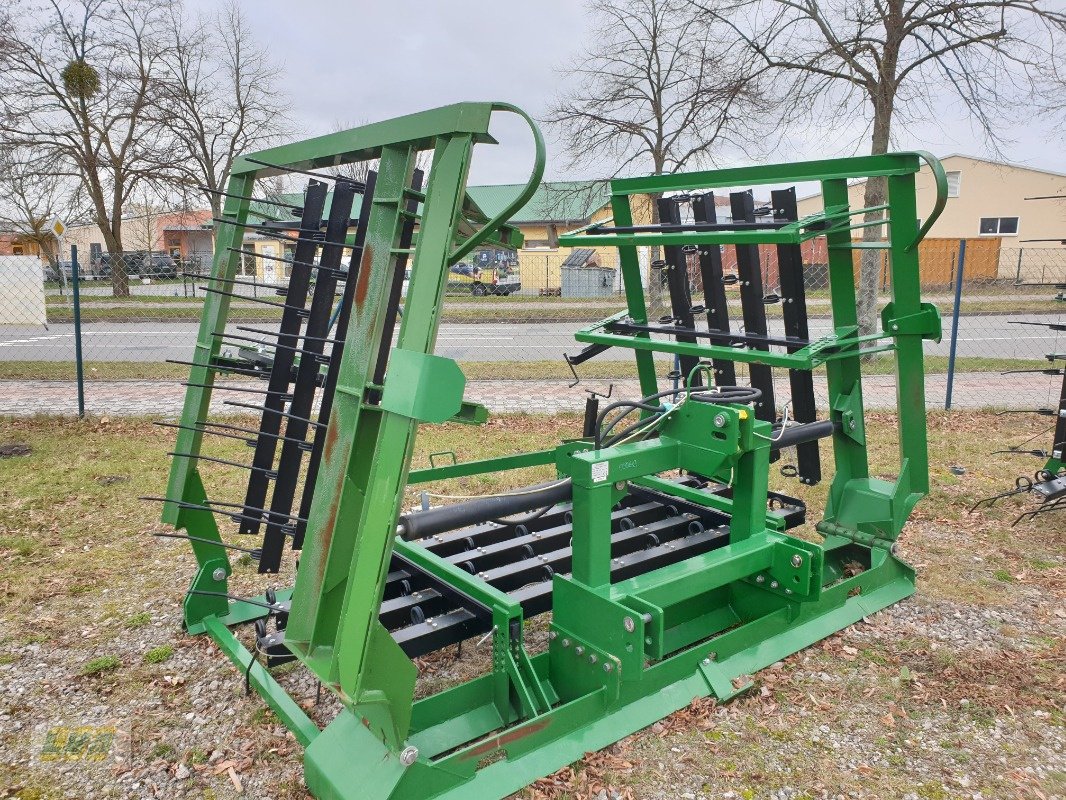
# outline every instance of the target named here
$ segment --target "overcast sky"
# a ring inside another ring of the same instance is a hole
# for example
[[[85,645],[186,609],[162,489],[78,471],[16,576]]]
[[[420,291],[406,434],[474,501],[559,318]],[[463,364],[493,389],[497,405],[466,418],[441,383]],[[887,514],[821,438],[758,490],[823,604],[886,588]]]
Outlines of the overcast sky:
[[[301,0],[241,0],[260,41],[270,49],[281,68],[281,85],[290,100],[291,116],[300,136],[327,132],[339,122],[356,124],[465,100],[500,100],[514,103],[538,118],[563,84],[559,69],[580,56],[595,38],[580,0],[543,0],[520,2],[501,0],[355,0]],[[940,123],[907,128],[896,124],[896,149],[926,149],[940,156],[955,152],[987,157],[989,150],[958,105],[946,103],[940,111]],[[476,183],[521,182],[527,177],[533,149],[520,124],[500,124],[495,132],[502,145],[477,147],[471,179]],[[1038,123],[1020,112],[1015,129],[1004,132],[1013,141],[1002,146],[1003,157],[1032,166],[1066,173],[1066,138],[1048,123]],[[850,125],[837,122],[825,131],[808,132],[766,158],[772,162],[849,155],[866,148],[861,120]],[[548,179],[598,177],[595,165],[584,176],[564,172],[558,144],[549,140]],[[191,9],[210,9],[213,0],[186,0]]]

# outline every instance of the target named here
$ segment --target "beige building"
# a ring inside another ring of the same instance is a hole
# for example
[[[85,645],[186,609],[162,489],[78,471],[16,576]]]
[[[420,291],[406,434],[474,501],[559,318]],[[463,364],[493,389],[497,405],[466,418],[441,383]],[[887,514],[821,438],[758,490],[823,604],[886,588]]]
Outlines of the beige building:
[[[958,154],[952,154],[941,158],[948,180],[949,196],[945,209],[930,231],[927,241],[939,239],[948,250],[962,238],[974,243],[972,250],[999,252],[998,273],[1000,278],[1015,277],[1023,263],[1019,249],[1025,250],[1024,264],[1032,270],[1045,262],[1066,264],[1066,199],[1027,199],[1066,195],[1066,175],[1017,164],[1009,164]],[[930,168],[923,167],[916,179],[919,215],[923,220],[931,211],[936,198],[935,184]],[[819,211],[822,206],[821,194],[800,198],[798,205],[801,216]],[[858,181],[850,187],[850,201],[853,208],[862,208],[865,181]],[[1059,252],[1031,252],[1036,249],[1063,251]]]

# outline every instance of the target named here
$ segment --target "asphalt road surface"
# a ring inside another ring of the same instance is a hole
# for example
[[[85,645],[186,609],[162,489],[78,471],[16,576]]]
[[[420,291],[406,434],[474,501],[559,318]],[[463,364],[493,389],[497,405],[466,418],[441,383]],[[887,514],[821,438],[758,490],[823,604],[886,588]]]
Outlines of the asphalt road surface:
[[[564,352],[574,353],[581,348],[572,335],[583,323],[505,323],[441,324],[436,353],[460,361],[514,361],[559,360]],[[162,322],[130,323],[108,322],[83,325],[83,349],[86,360],[161,362],[167,359],[188,359],[192,353],[198,322]],[[1048,352],[1066,352],[1066,334],[1034,326],[1009,324],[1012,319],[1066,323],[1066,313],[1043,315],[961,316],[957,355],[997,358],[1040,359]],[[47,327],[0,325],[0,361],[70,361],[74,359],[73,324],[55,324]],[[944,339],[940,344],[925,342],[927,354],[947,355],[949,347],[950,319],[944,319]],[[820,319],[811,321],[811,337],[826,335],[829,320]],[[614,349],[598,357],[602,359],[632,359],[630,351]],[[771,333],[781,334],[780,321],[771,324]],[[227,332],[251,337],[233,325]],[[269,323],[247,323],[251,327],[269,327]]]

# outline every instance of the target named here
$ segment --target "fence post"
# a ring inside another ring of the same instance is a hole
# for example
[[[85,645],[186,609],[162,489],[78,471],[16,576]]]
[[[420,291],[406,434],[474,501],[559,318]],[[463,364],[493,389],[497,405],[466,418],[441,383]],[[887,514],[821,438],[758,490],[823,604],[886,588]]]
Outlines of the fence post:
[[[945,410],[950,410],[952,399],[955,364],[962,290],[963,285],[966,247],[966,239],[961,239],[959,245],[952,324],[945,401]]]
[[[84,379],[80,303],[80,284],[77,245],[71,245],[72,286],[76,370],[78,409],[78,418],[84,418],[85,414]]]
[[[1019,248],[1018,253],[1015,284],[1020,284],[1020,277],[1022,266],[1024,248]]]

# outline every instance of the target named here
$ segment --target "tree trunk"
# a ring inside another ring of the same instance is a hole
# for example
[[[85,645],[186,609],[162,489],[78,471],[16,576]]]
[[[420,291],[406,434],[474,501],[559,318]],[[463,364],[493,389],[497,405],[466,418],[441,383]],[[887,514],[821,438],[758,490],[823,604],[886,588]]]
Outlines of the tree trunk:
[[[865,249],[860,251],[860,266],[857,293],[857,309],[860,334],[866,335],[878,331],[878,298],[883,250]],[[892,107],[892,99],[883,95],[874,95],[874,118],[871,155],[887,154],[888,149]],[[863,203],[867,209],[885,204],[887,195],[887,182],[884,176],[868,177],[865,185]],[[882,224],[863,229],[863,242],[878,242],[885,239],[885,229]],[[864,222],[872,222],[884,219],[884,211],[873,211],[864,214]]]
[[[111,227],[103,224],[99,226],[103,234],[107,251],[110,256],[111,268],[110,278],[114,297],[129,297],[130,293],[127,266],[125,262],[121,234],[121,219],[116,219]]]

